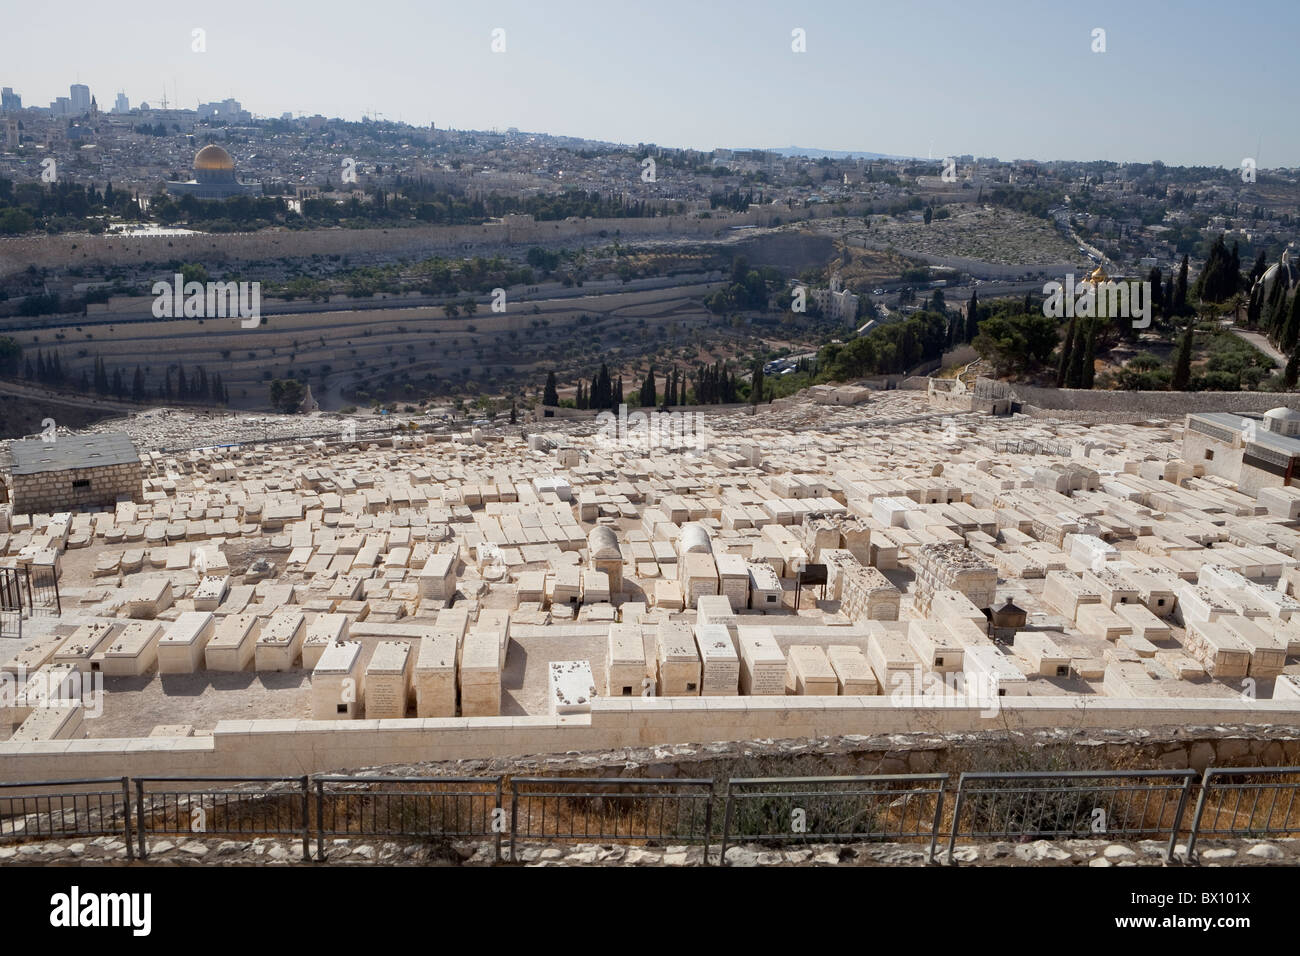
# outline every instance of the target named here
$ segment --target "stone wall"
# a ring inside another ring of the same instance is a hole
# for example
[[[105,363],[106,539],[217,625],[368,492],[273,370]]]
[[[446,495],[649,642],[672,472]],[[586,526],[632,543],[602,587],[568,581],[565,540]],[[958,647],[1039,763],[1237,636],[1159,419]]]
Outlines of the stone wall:
[[[695,743],[801,739],[845,735],[881,735],[923,731],[935,734],[1031,731],[1053,728],[1076,734],[1184,725],[1192,721],[1206,725],[1295,726],[1300,720],[1300,702],[1238,699],[998,698],[999,707],[916,700],[912,706],[899,706],[889,697],[741,697],[707,698],[596,699],[590,715],[550,717],[443,718],[345,721],[277,720],[220,721],[210,737],[64,740],[0,744],[0,780],[54,780],[109,776],[209,775],[297,775],[421,761],[469,760]]]
[[[1019,384],[994,383],[981,377],[980,384],[996,386],[1029,413],[1039,417],[1053,417],[1095,421],[1101,416],[1107,421],[1130,422],[1152,419],[1182,419],[1186,413],[1218,411],[1262,413],[1278,406],[1300,409],[1300,393],[1228,392],[1123,391],[1044,388]]]
[[[709,219],[693,215],[612,219],[568,219],[561,221],[526,221],[525,217],[511,217],[509,222],[492,222],[480,225],[356,229],[268,230],[247,233],[135,236],[73,234],[0,239],[0,279],[33,266],[57,269],[73,266],[119,266],[176,261],[217,263],[327,255],[379,254],[418,257],[472,253],[516,244],[541,245],[617,236],[623,240],[674,235],[708,238],[727,234],[735,227],[768,226],[779,219],[784,222],[831,216],[835,208],[793,209],[769,207],[733,214],[715,210]]]
[[[122,464],[9,476],[7,482],[14,512],[19,514],[52,513],[90,506],[112,505],[121,498],[142,501],[143,470],[140,461]]]

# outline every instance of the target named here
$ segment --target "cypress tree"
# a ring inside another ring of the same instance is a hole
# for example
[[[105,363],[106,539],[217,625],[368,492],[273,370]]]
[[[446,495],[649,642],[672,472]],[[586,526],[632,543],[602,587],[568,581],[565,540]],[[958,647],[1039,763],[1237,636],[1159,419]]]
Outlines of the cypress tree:
[[[555,372],[553,370],[548,373],[544,388],[543,401],[543,405],[553,407],[558,406],[558,401],[557,384]]]
[[[1184,315],[1187,308],[1187,286],[1189,263],[1189,258],[1186,253],[1183,258],[1174,288],[1173,301],[1173,310],[1176,315]]]
[[[1062,388],[1065,384],[1071,361],[1071,356],[1076,329],[1076,317],[1071,317],[1062,346],[1061,358],[1058,367],[1056,381],[1056,388]]]
[[[1192,352],[1194,329],[1194,322],[1189,320],[1179,345],[1171,382],[1171,389],[1179,391],[1186,391],[1190,382]]]
[[[1249,276],[1249,284],[1253,285],[1264,273],[1267,268],[1267,263],[1265,250],[1261,249]]]
[[[1083,372],[1081,387],[1091,390],[1094,386],[1095,372],[1095,348],[1098,331],[1099,319],[1091,319],[1086,322],[1087,332],[1086,348],[1083,365]]]
[[[1291,355],[1285,367],[1284,374],[1284,382],[1285,386],[1288,390],[1296,388],[1297,379],[1300,375],[1300,350],[1296,350]]]
[[[1087,347],[1085,339],[1086,321],[1077,322],[1074,342],[1072,346],[1070,367],[1066,379],[1066,388],[1081,388],[1083,380],[1083,365]]]
[[[978,331],[979,311],[979,307],[977,295],[977,291],[973,289],[971,298],[968,304],[968,309],[966,323],[966,329],[965,342],[969,343],[973,341]]]
[[[1281,335],[1281,351],[1290,352],[1294,350],[1300,337],[1300,292],[1292,297],[1290,310]]]
[[[763,391],[764,385],[764,370],[761,360],[756,362],[752,373],[750,403],[755,406],[760,402]]]
[[[1152,267],[1147,280],[1150,284],[1153,314],[1164,315],[1163,282],[1159,267]]]

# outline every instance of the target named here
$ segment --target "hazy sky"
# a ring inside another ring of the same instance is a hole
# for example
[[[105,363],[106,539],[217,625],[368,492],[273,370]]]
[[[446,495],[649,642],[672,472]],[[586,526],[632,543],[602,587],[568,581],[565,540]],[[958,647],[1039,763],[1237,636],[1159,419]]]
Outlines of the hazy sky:
[[[107,110],[118,90],[157,106],[162,94],[181,106],[233,96],[255,114],[314,113],[356,119],[369,110],[412,123],[469,129],[510,128],[627,142],[698,148],[792,145],[935,157],[964,154],[1238,166],[1249,155],[1263,167],[1300,165],[1300,126],[1296,125],[1300,3],[1295,0],[1180,0],[933,2],[922,0],[714,0],[447,2],[436,0],[321,0],[311,3],[214,0],[200,5],[141,0],[113,3],[65,0],[54,6],[0,0],[5,39],[0,84],[14,87],[28,105],[46,105],[80,78]],[[806,32],[806,53],[791,51],[793,29]],[[505,53],[492,53],[492,30],[505,30]],[[1092,52],[1094,27],[1105,29],[1105,53]],[[196,27],[206,31],[206,52],[191,51]]]

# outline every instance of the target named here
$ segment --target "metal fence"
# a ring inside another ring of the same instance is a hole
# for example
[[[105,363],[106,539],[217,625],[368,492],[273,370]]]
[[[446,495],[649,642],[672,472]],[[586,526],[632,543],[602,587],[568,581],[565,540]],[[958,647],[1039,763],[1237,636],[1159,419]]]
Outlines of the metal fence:
[[[1168,771],[1069,771],[1018,773],[963,773],[960,777],[949,833],[948,860],[951,864],[958,838],[1014,840],[1111,838],[1128,839],[1155,839],[1168,833],[1167,858],[1171,859],[1190,788],[1198,775],[1194,770]]]
[[[501,839],[506,830],[502,802],[502,777],[366,777],[326,776],[314,778],[316,787],[314,828],[317,842],[317,860],[325,860],[325,838],[415,838],[429,840],[494,836],[496,857],[500,859]]]
[[[23,618],[38,615],[61,616],[61,601],[58,584],[58,576],[53,567],[29,565],[17,567],[0,567],[0,636],[21,638]]]
[[[129,860],[134,858],[132,837],[130,787],[128,777],[25,783],[0,783],[0,841],[14,840],[86,838],[118,835],[123,839]],[[91,789],[67,790],[73,786]]]
[[[1172,859],[1177,839],[1185,838],[1190,863],[1199,838],[1300,837],[1300,766],[1209,770],[992,772],[962,773],[954,784],[946,773],[856,776],[733,778],[721,788],[707,778],[513,777],[507,791],[503,777],[399,777],[365,776],[108,778],[0,784],[0,843],[103,836],[121,837],[129,858],[148,858],[150,837],[300,838],[304,860],[311,859],[310,840],[314,834],[317,860],[326,860],[326,840],[386,839],[402,842],[489,838],[500,861],[505,834],[515,861],[519,842],[702,845],[706,865],[712,845],[720,845],[722,863],[728,847],[743,842],[769,846],[884,841],[928,845],[928,861],[935,862],[938,839],[946,839],[949,864],[958,842],[1074,839],[1167,840],[1167,859]]]
[[[816,843],[881,840],[922,840],[929,843],[931,860],[940,827],[947,774],[936,774],[833,777],[738,778],[728,781],[720,856],[724,861],[728,844],[737,840],[760,843]]]
[[[309,776],[297,777],[197,777],[136,778],[135,782],[139,856],[143,859],[148,857],[147,837],[152,836],[203,837],[211,836],[248,837],[301,836],[303,859],[309,859]],[[200,784],[213,784],[218,786],[196,786]]]
[[[1241,769],[1207,769],[1203,778],[1187,845],[1189,859],[1194,853],[1198,837],[1237,838],[1272,836],[1300,837],[1300,766]]]
[[[516,860],[516,843],[519,838],[550,841],[645,842],[703,843],[707,861],[712,827],[715,792],[713,780],[678,778],[667,780],[629,778],[516,777],[511,779],[510,859]]]

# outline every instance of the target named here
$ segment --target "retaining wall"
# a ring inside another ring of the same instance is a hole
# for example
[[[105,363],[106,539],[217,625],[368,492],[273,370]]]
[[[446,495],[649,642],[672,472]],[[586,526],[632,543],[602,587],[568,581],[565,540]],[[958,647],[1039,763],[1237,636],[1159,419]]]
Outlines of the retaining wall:
[[[183,738],[84,739],[0,744],[0,779],[36,781],[108,776],[209,775],[296,775],[414,762],[504,757],[677,744],[920,732],[943,733],[1047,729],[1120,730],[1165,726],[1230,724],[1295,726],[1300,723],[1300,702],[1234,699],[1003,698],[997,712],[970,706],[900,705],[887,697],[767,698],[721,698],[597,699],[589,716],[464,718],[342,721],[280,720],[220,721],[211,735]]]

